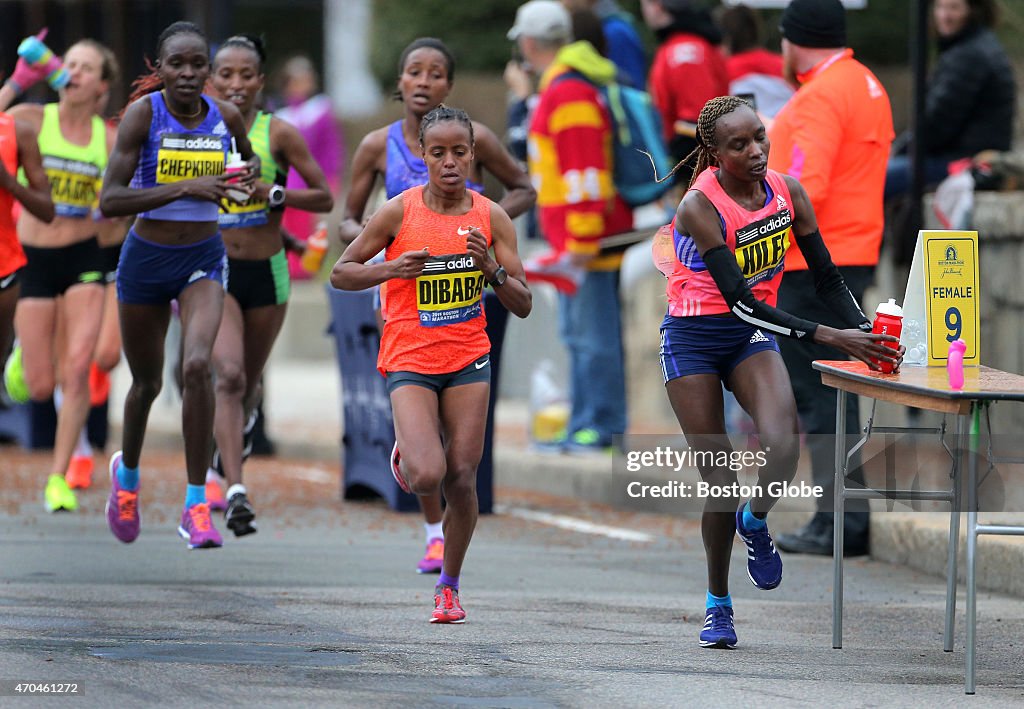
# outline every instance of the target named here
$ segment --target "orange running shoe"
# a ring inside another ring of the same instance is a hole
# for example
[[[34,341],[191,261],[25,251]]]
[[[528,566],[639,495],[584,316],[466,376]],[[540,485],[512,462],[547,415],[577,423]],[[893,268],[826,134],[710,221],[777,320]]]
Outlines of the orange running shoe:
[[[90,487],[92,475],[94,467],[94,462],[92,456],[78,455],[74,455],[71,459],[65,475],[65,480],[70,488],[75,489],[85,489]]]
[[[219,484],[214,480],[208,480],[205,484],[205,492],[208,506],[210,510],[223,511],[227,509],[227,501]]]
[[[465,622],[466,614],[462,608],[459,599],[458,591],[448,586],[437,586],[435,590],[435,606],[430,623],[460,624]]]
[[[99,368],[94,361],[91,366],[89,377],[90,402],[91,406],[101,406],[108,398],[111,385],[109,373]]]

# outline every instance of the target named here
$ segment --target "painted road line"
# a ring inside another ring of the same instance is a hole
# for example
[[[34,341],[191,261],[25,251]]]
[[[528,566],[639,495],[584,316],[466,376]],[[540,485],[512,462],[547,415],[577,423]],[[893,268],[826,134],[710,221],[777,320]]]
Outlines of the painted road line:
[[[650,543],[655,540],[654,535],[628,529],[592,523],[582,519],[522,508],[495,506],[495,512],[564,529],[581,533],[605,536],[610,538],[634,542]]]

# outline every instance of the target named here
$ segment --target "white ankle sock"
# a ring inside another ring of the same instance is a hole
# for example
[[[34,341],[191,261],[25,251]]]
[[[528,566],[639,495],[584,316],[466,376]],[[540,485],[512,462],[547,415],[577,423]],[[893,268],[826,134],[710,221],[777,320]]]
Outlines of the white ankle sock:
[[[93,454],[93,449],[88,439],[87,431],[83,428],[80,434],[78,442],[74,451],[73,456],[78,457],[91,457]]]
[[[425,523],[424,527],[426,534],[426,541],[428,545],[431,540],[440,538],[443,539],[443,522],[436,523]]]

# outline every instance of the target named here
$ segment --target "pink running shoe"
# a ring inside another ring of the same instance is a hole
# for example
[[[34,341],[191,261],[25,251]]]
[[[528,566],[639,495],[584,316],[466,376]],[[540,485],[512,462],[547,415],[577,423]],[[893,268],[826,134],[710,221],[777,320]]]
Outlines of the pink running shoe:
[[[400,460],[401,458],[398,447],[397,440],[393,447],[391,458],[391,471],[394,478],[402,491],[411,494],[411,490],[401,473],[400,468]]]
[[[212,524],[209,505],[205,503],[198,503],[183,510],[178,532],[181,537],[188,541],[188,549],[213,548],[221,547],[223,542],[221,536]]]
[[[111,491],[107,501],[105,510],[109,528],[116,538],[125,543],[133,542],[138,536],[140,531],[140,515],[138,509],[138,489],[131,491],[121,488],[117,476],[117,471],[121,464],[122,452],[118,450],[111,458],[109,465],[109,475],[111,483]]]
[[[417,566],[417,572],[421,574],[437,573],[441,573],[443,564],[444,550],[444,540],[441,538],[432,538],[427,546],[425,555]]]
[[[446,586],[438,586],[435,590],[435,608],[429,622],[443,624],[460,624],[465,622],[466,614],[460,603],[458,591]]]

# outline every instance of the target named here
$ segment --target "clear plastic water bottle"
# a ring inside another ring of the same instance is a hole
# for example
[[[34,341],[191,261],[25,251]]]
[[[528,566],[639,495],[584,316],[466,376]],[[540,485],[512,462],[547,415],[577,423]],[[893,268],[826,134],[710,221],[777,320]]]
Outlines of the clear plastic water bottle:
[[[927,345],[924,339],[924,334],[921,322],[915,319],[910,319],[905,322],[901,339],[906,346],[907,350],[905,355],[904,364],[915,365],[924,365],[927,360]]]

